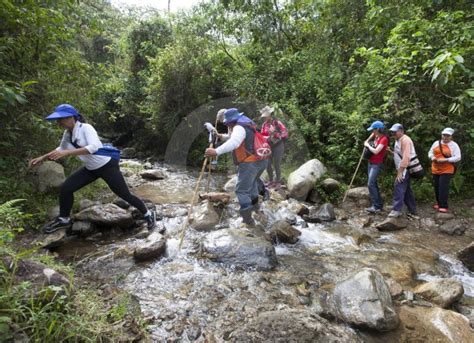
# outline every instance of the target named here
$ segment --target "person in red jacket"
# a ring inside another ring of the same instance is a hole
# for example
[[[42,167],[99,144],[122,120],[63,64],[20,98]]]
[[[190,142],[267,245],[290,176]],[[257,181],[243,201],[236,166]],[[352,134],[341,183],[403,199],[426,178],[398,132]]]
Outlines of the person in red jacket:
[[[288,137],[288,132],[284,124],[273,116],[274,108],[266,106],[260,111],[262,117],[265,121],[261,129],[261,133],[269,142],[272,150],[272,154],[268,162],[267,169],[269,180],[268,187],[278,189],[281,185],[281,165],[284,154],[284,148],[285,142]],[[274,181],[273,167],[275,170],[276,177]]]
[[[377,213],[381,211],[383,207],[383,200],[381,196],[377,181],[379,175],[383,168],[383,164],[386,151],[389,144],[388,138],[384,135],[383,131],[385,126],[382,121],[374,121],[367,130],[372,132],[368,139],[364,142],[364,146],[373,154],[368,161],[368,185],[371,202],[371,206],[365,210],[370,213]],[[372,146],[370,143],[372,139],[374,141]]]

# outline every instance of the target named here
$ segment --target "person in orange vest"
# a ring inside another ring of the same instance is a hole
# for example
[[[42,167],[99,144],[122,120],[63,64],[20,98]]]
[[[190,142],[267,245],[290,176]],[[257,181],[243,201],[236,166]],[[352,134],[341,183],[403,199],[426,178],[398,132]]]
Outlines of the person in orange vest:
[[[441,134],[441,139],[434,142],[429,151],[428,155],[432,163],[432,172],[436,203],[433,207],[436,210],[442,213],[448,213],[448,204],[449,184],[456,170],[456,166],[455,164],[461,160],[461,152],[458,144],[451,140],[455,129],[450,128],[445,128]]]
[[[235,108],[230,108],[225,111],[223,124],[229,127],[231,134],[227,141],[216,149],[212,148],[207,148],[205,152],[206,157],[218,156],[232,151],[234,163],[237,167],[237,182],[235,191],[240,205],[240,213],[243,219],[243,223],[250,225],[255,225],[251,212],[258,209],[258,198],[259,194],[258,185],[258,181],[267,166],[267,159],[259,159],[254,148],[254,141],[256,124],[253,121]]]

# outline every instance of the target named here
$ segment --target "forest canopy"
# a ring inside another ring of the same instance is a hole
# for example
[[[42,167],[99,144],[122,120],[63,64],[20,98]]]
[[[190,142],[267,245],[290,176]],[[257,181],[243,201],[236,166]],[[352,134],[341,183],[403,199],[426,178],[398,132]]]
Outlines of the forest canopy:
[[[120,146],[134,146],[146,156],[163,157],[168,142],[180,121],[193,110],[214,100],[229,97],[243,102],[274,105],[291,121],[290,130],[299,132],[311,156],[321,159],[333,171],[347,180],[355,168],[371,122],[378,119],[390,124],[399,122],[406,126],[426,167],[428,149],[445,126],[456,129],[454,139],[462,148],[463,160],[455,184],[457,188],[474,181],[473,72],[473,10],[471,1],[435,0],[298,0],[294,1],[246,0],[206,1],[187,11],[168,13],[133,8],[125,12],[118,10],[107,1],[93,0],[22,1],[1,0],[0,27],[0,185],[2,202],[28,192],[28,186],[19,176],[25,171],[27,159],[56,147],[59,135],[58,128],[42,119],[60,103],[73,103],[104,135],[108,135]],[[203,146],[196,146],[190,163],[201,162]]]

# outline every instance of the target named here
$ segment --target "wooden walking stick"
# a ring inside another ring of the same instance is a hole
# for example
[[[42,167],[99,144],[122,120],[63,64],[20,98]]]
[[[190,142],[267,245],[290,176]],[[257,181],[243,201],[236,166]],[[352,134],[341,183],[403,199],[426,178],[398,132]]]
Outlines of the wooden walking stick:
[[[353,182],[357,173],[363,158],[364,154],[364,149],[363,149],[356,169],[354,173],[350,183],[342,201],[343,202],[344,202],[350,189],[351,189]]]
[[[182,245],[184,240],[185,234],[187,227],[187,225],[189,222],[195,202],[196,198],[199,188],[200,183],[204,174],[205,169],[209,159],[207,156],[204,161],[198,178],[190,205],[187,216],[184,222],[182,227],[180,241],[178,250],[181,250]],[[211,143],[208,148],[212,148],[213,145],[211,141]]]

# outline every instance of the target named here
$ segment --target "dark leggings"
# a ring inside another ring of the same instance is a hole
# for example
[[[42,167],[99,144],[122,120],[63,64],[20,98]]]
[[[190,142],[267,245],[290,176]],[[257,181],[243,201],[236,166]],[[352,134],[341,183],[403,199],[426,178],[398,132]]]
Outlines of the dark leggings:
[[[112,158],[109,162],[100,168],[93,170],[89,170],[84,167],[79,169],[69,176],[63,184],[60,191],[60,217],[69,217],[74,201],[74,192],[86,186],[99,178],[103,179],[114,193],[135,207],[144,215],[148,210],[142,200],[130,193],[129,189],[120,170],[118,161]]]
[[[451,179],[453,175],[451,174],[445,174],[437,175],[433,174],[433,183],[437,202],[440,208],[448,208],[448,204],[449,186]]]

